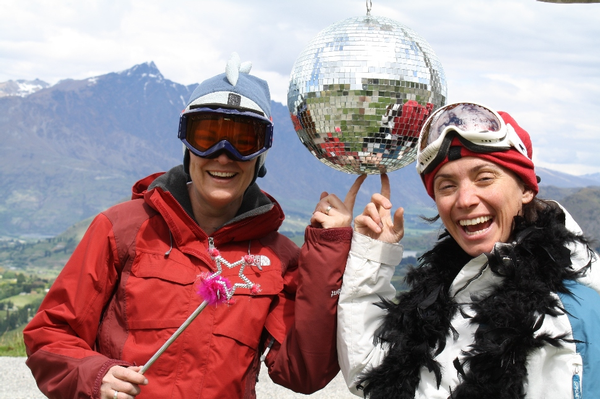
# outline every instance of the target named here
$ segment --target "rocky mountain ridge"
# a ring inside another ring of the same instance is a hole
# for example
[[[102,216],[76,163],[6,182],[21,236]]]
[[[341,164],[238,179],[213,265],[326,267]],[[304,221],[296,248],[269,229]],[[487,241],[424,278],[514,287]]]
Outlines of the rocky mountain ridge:
[[[0,136],[3,144],[0,149],[0,237],[25,235],[52,236],[130,196],[130,188],[137,180],[157,171],[164,171],[182,162],[182,144],[177,138],[179,115],[196,85],[182,85],[164,78],[152,61],[126,70],[80,80],[66,79],[50,86],[40,81],[16,81],[17,88],[7,82],[0,84]],[[260,186],[280,201],[287,215],[286,229],[301,233],[322,191],[332,192],[342,198],[356,177],[331,169],[314,158],[300,142],[293,129],[288,110],[283,104],[272,102],[272,111],[275,128],[274,144],[267,156],[267,177],[258,180]],[[417,231],[431,229],[420,220],[419,215],[435,215],[434,203],[427,195],[413,165],[389,174],[392,185],[392,203],[405,208],[408,227]],[[594,175],[579,177],[541,168],[537,172],[542,178],[542,187],[556,186],[552,195],[562,197],[571,194],[577,188],[600,185],[600,178]],[[359,194],[355,210],[359,211],[380,188],[379,176],[369,176]]]

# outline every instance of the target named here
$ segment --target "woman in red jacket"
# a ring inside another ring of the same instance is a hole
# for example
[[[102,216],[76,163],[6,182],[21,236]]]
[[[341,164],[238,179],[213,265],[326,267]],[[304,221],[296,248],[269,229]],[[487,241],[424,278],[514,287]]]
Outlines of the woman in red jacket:
[[[234,55],[225,73],[203,82],[196,88],[180,118],[179,137],[186,146],[184,164],[144,179],[134,185],[132,200],[115,206],[97,216],[46,297],[38,313],[24,330],[29,365],[41,391],[51,398],[253,398],[261,360],[266,363],[272,380],[297,392],[311,393],[325,386],[338,372],[335,338],[337,296],[351,238],[352,206],[363,177],[356,180],[344,203],[333,195],[323,194],[306,232],[302,250],[277,231],[285,217],[278,203],[256,185],[255,178],[264,176],[265,155],[272,142],[273,126],[271,121],[269,88],[264,81],[248,74]],[[193,287],[198,274],[219,272],[237,286],[230,303],[206,308],[142,376],[138,371],[202,302]]]

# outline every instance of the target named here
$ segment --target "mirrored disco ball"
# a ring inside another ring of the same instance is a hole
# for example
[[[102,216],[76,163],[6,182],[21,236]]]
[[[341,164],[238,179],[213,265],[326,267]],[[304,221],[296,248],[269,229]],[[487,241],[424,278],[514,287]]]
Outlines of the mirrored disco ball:
[[[442,65],[428,43],[409,28],[393,20],[368,15],[347,19],[332,25],[318,34],[297,58],[292,69],[288,94],[288,106],[294,126],[300,140],[315,157],[330,167],[347,173],[364,174],[388,173],[412,163],[416,157],[416,147],[421,125],[432,111],[446,103],[446,82]]]

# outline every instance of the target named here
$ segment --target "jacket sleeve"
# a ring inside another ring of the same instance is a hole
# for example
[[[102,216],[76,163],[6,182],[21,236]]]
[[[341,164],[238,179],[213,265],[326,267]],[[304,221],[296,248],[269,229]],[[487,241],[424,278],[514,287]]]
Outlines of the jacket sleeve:
[[[352,240],[352,244],[343,278],[343,282],[339,300],[338,311],[337,346],[339,363],[346,382],[351,392],[359,396],[363,396],[357,387],[358,380],[366,369],[378,366],[382,361],[387,351],[384,347],[375,344],[374,339],[375,332],[381,323],[385,311],[376,305],[382,298],[393,299],[395,295],[395,290],[391,282],[395,267],[402,259],[403,247],[399,244],[392,244],[372,239],[364,235],[355,232]]]
[[[103,309],[112,296],[118,277],[116,265],[118,258],[111,224],[105,216],[101,214],[92,222],[85,235],[47,294],[37,313],[23,331],[28,358],[27,363],[41,391],[50,398],[86,398],[97,397],[102,378],[109,368],[115,365],[127,365],[126,362],[107,358],[94,350],[97,331]]]
[[[352,228],[323,229],[308,227],[305,232],[305,242],[301,250],[297,265],[290,264],[284,276],[284,290],[279,296],[277,305],[267,319],[266,328],[274,340],[265,360],[271,379],[275,382],[297,392],[308,394],[323,388],[339,371],[335,344],[337,300],[352,235]],[[272,328],[283,323],[285,330]],[[284,335],[276,331],[286,331]]]

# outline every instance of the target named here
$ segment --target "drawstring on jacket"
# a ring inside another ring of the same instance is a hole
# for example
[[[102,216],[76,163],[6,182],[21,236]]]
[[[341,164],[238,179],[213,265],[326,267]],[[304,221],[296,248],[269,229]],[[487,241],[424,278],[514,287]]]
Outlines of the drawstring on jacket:
[[[164,256],[167,257],[169,256],[173,248],[173,238],[171,233],[169,229],[170,246],[169,250],[165,252]]]

